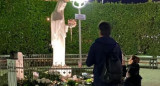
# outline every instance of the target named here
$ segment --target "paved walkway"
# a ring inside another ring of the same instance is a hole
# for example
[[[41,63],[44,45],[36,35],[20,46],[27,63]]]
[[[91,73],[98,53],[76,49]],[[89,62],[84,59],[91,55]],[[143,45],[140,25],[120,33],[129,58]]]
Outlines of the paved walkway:
[[[142,69],[141,67],[140,72],[140,73],[143,79],[142,80],[142,86],[160,86],[160,69]]]

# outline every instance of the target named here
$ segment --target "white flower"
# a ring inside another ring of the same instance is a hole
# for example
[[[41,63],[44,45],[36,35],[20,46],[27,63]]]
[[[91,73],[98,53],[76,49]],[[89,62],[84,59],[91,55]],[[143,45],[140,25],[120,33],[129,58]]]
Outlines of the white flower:
[[[46,83],[50,83],[52,82],[48,79],[46,79]]]
[[[34,86],[38,86],[40,85],[36,85]]]
[[[41,80],[42,83],[45,83],[45,80]]]
[[[48,71],[45,71],[47,72],[43,72],[46,74],[48,74]]]
[[[78,79],[76,74],[75,76],[74,74],[73,79],[73,80],[77,80]]]
[[[37,82],[40,83],[41,81],[41,79],[37,79]]]
[[[89,76],[94,77],[94,75],[92,74]]]
[[[46,81],[45,77],[44,79],[43,77],[41,80],[42,83],[45,83]]]
[[[27,76],[23,76],[26,78],[27,78]]]
[[[39,73],[37,72],[33,72],[33,79],[38,79],[39,75]]]
[[[33,76],[39,77],[39,73],[37,72],[33,72]]]
[[[41,78],[45,80],[47,78]]]

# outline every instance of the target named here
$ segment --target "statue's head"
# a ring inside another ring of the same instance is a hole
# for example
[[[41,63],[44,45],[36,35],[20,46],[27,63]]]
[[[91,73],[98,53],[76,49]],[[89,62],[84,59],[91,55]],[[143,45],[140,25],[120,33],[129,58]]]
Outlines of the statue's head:
[[[59,11],[64,10],[68,1],[69,0],[58,0],[57,5],[57,10]]]

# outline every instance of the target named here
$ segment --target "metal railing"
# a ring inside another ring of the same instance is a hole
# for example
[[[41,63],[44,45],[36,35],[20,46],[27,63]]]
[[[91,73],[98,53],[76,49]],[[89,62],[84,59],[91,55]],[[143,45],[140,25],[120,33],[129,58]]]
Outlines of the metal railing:
[[[158,63],[159,65],[158,60],[158,59],[152,56],[141,55],[137,55],[138,58],[139,56],[140,60],[139,64],[141,68],[148,68],[157,69],[158,67]],[[127,55],[126,54],[125,59],[127,63],[128,66],[128,61],[131,56],[132,55]]]
[[[26,54],[28,55],[24,55],[24,67],[29,67],[36,66],[34,67],[43,66],[51,66],[52,64],[52,54]],[[159,68],[160,64],[160,56],[157,56],[157,58],[155,58],[152,56],[138,56],[140,59],[140,67],[156,68]],[[76,66],[78,65],[79,55],[77,54],[66,54],[66,60],[65,58],[66,64],[66,65],[73,66],[75,65]],[[0,55],[0,69],[6,69],[7,63],[7,59],[11,56],[7,55]],[[87,59],[87,54],[82,54],[82,64],[85,65],[86,57]],[[126,55],[125,58],[127,64],[128,59],[132,56],[130,55]]]
[[[27,76],[31,78],[33,78],[32,76],[28,76],[28,75],[32,75],[34,71],[36,71],[44,73],[46,71],[48,71],[52,69],[53,70],[58,70],[63,69],[63,70],[66,68],[55,68],[57,69],[52,68],[52,55],[50,54],[27,54],[29,55],[24,55],[23,62],[24,60],[24,67],[22,68],[16,68],[19,69],[24,69],[24,75]],[[72,67],[68,69],[72,70],[72,75],[79,75],[83,73],[84,72],[92,73],[93,69],[93,67],[87,67],[85,63],[87,56],[87,54],[83,54],[82,57],[83,64],[81,68],[79,67],[78,66],[79,55],[77,54],[67,54],[66,57],[66,65]],[[0,80],[0,86],[1,86],[3,82],[4,85],[8,83],[8,77],[7,60],[9,57],[9,55],[0,55],[0,79],[4,79],[2,80]],[[160,56],[157,56],[157,58],[155,58],[152,56],[147,57],[143,56],[137,56],[141,58],[140,65],[141,67],[145,66],[146,68],[146,66],[150,68],[157,68],[159,65],[157,64],[160,64]],[[125,57],[126,63],[127,61],[130,57],[132,55],[128,55]],[[49,74],[50,78],[52,78],[51,74],[50,76]]]
[[[45,54],[39,54],[41,55],[37,54],[33,54],[28,55],[24,55],[23,58],[23,63],[24,67],[22,68],[18,67],[14,67],[17,69],[15,69],[16,71],[19,70],[24,69],[24,76],[30,79],[33,79],[33,72],[38,72],[43,73],[50,70],[65,70],[68,68],[52,68],[52,55],[48,54],[47,55]],[[78,67],[78,55],[72,54],[68,54],[70,55],[66,55],[66,62],[67,66],[68,66],[72,67],[67,69],[73,70],[72,71],[72,75],[79,75],[83,73],[84,72],[92,73],[93,69],[92,67],[88,67],[85,65],[85,61],[86,55],[83,55],[83,65],[80,69],[80,67]],[[7,67],[7,59],[9,59],[9,55],[5,55],[5,56],[4,58],[1,54],[2,60],[0,57],[0,78],[4,80],[0,80],[0,86],[4,86],[2,85],[9,86],[7,85],[8,83],[8,73],[13,72],[11,68],[12,67]],[[47,74],[49,75],[46,75],[47,78],[53,79],[53,75]],[[44,75],[43,77],[45,77]]]

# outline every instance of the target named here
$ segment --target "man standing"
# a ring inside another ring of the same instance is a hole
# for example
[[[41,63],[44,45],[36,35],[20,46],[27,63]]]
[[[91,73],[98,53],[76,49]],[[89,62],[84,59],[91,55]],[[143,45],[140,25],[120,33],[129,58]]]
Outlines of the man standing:
[[[100,34],[100,38],[96,39],[95,41],[90,48],[88,55],[88,57],[86,61],[87,66],[91,66],[94,65],[93,74],[94,72],[94,85],[97,86],[118,86],[117,84],[111,83],[113,84],[109,83],[103,82],[100,77],[101,74],[103,69],[104,64],[103,64],[105,59],[110,58],[106,56],[108,55],[107,54],[109,55],[111,51],[112,51],[114,47],[118,45],[118,48],[116,48],[117,53],[116,53],[119,59],[122,61],[122,55],[121,50],[119,46],[115,40],[111,37],[110,38],[111,31],[111,27],[109,23],[105,22],[101,22],[99,25]]]

